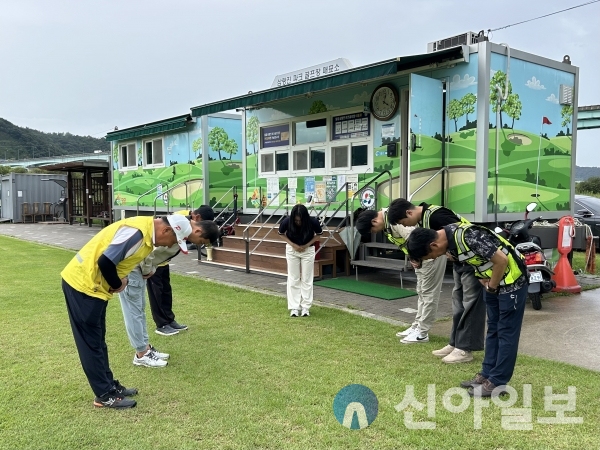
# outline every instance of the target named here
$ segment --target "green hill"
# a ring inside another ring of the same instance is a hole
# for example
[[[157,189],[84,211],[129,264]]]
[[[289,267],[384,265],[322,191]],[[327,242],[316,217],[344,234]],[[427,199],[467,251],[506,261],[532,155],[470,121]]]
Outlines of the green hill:
[[[110,144],[103,138],[98,139],[90,136],[78,136],[68,133],[46,133],[24,127],[17,126],[6,120],[0,118],[0,160],[9,159],[18,159],[31,158],[45,156],[53,156],[82,153],[92,153],[96,150],[110,151]]]

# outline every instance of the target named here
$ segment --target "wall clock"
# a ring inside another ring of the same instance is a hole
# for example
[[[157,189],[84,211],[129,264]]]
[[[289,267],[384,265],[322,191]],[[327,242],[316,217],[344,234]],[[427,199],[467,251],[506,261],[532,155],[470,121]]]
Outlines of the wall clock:
[[[377,87],[373,92],[371,97],[370,106],[371,111],[375,118],[381,121],[386,121],[392,118],[397,112],[399,105],[399,98],[397,89],[391,83],[386,83]]]

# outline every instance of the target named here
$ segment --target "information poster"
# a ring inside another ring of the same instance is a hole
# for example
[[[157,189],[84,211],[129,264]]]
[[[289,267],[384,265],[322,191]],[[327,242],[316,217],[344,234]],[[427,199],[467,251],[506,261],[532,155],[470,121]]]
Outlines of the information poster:
[[[352,198],[352,197],[358,190],[358,174],[350,174],[352,175],[347,175],[346,180],[348,184],[348,198]]]
[[[289,124],[283,124],[274,126],[261,128],[261,148],[268,148],[272,147],[285,146],[289,145]]]
[[[315,181],[315,203],[326,203],[326,181]]]
[[[279,177],[272,177],[267,179],[267,204],[270,204],[272,206],[279,206],[279,199],[278,195],[279,191]]]
[[[337,176],[333,175],[335,176],[328,177],[326,181],[326,202],[331,202],[335,201],[336,197],[337,189]]]
[[[370,114],[366,113],[356,113],[333,117],[332,140],[336,140],[370,136]]]
[[[309,203],[314,200],[315,194],[315,178],[313,177],[304,177],[304,190],[305,202]]]

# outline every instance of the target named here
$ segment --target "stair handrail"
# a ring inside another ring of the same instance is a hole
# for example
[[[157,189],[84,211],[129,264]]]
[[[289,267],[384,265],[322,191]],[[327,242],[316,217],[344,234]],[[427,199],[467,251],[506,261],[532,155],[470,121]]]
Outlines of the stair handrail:
[[[138,197],[136,200],[136,215],[139,215],[139,200],[144,196],[153,191],[158,189],[158,185],[153,187],[139,196]],[[168,187],[168,183],[164,183],[167,187]],[[161,189],[162,187],[162,182],[161,184]]]
[[[250,252],[249,246],[251,241],[257,234],[269,221],[278,210],[283,206],[288,207],[288,185],[286,184],[270,201],[266,206],[261,205],[260,211],[252,221],[247,224],[242,233],[242,236],[245,242],[246,252],[246,273],[250,273],[250,255],[253,254],[256,249],[270,233],[274,228],[270,229],[265,236],[263,236],[254,248]],[[264,209],[270,207],[274,200],[279,198],[279,195],[285,190],[285,203],[278,205],[276,209],[271,212],[267,219],[254,233],[250,238],[249,234],[249,228],[262,216]],[[275,223],[276,226],[284,217],[283,214]]]
[[[185,184],[186,192],[186,204],[189,208],[188,195],[188,188],[187,184],[192,182],[203,181],[203,178],[192,178],[185,181],[181,182],[162,192],[162,195],[167,194],[171,191]],[[156,216],[156,208],[157,210],[156,203],[160,196],[156,196],[154,200],[154,216]],[[167,214],[170,214],[170,206],[167,201]]]
[[[449,167],[442,167],[413,192],[409,195],[407,201],[411,201],[415,194],[416,194],[422,189],[430,182],[441,173],[445,172],[449,173],[448,168]],[[443,190],[447,193],[447,189]]]

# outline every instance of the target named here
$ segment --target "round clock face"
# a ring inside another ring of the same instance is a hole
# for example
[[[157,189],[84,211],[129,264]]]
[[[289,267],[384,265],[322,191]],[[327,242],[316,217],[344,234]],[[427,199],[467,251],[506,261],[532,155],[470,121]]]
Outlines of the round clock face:
[[[392,85],[384,84],[375,89],[371,98],[371,110],[375,117],[380,120],[388,120],[395,114],[398,108],[398,95],[396,90]]]

